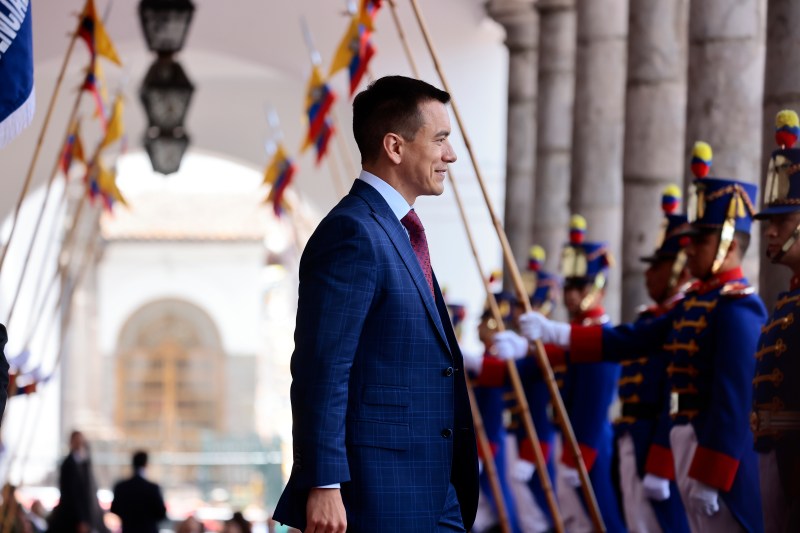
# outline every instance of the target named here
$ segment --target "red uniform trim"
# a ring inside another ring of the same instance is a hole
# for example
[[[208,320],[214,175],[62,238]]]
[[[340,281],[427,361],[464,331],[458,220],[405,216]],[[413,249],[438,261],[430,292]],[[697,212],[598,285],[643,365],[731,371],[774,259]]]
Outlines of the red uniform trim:
[[[597,450],[579,442],[579,447],[588,473],[590,472],[594,464],[598,454]],[[577,464],[571,451],[565,448],[562,453],[561,462],[566,466],[577,469]]]
[[[498,444],[490,441],[489,444],[490,449],[493,459],[497,455],[499,447]],[[486,459],[483,453],[482,448],[476,438],[477,449],[479,460],[485,461]]]
[[[525,437],[520,443],[519,458],[535,464],[536,462],[532,441]],[[551,450],[549,444],[545,442],[540,442],[542,453],[545,461],[549,461]]]
[[[675,480],[674,458],[671,449],[656,444],[652,444],[649,449],[646,461],[645,468],[646,472],[665,479],[671,480]]]
[[[689,476],[705,484],[723,491],[729,491],[732,485],[739,466],[739,460],[723,453],[699,446],[694,455],[689,471]]]
[[[549,361],[552,366],[558,366],[566,364],[566,351],[565,349],[553,344],[545,344],[544,347]]]
[[[573,325],[571,329],[570,342],[570,357],[572,362],[585,363],[602,362],[602,326],[597,325],[593,326],[581,326]]]
[[[507,363],[504,361],[495,357],[484,356],[481,372],[476,384],[485,387],[500,387],[505,384],[507,373]]]

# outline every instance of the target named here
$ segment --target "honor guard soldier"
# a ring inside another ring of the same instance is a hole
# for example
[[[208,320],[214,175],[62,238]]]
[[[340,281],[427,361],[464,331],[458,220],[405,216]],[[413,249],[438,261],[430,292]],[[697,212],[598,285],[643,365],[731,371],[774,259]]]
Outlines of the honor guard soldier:
[[[592,483],[602,517],[609,531],[626,531],[619,504],[612,482],[613,431],[608,414],[610,407],[616,396],[620,369],[619,364],[599,361],[591,365],[564,365],[564,351],[552,346],[546,346],[565,406]],[[586,222],[582,216],[574,215],[570,222],[570,241],[566,244],[562,253],[563,301],[573,325],[599,327],[609,321],[602,304],[608,269],[614,262],[604,242],[585,242]],[[558,475],[564,483],[559,483],[559,499],[566,528],[570,531],[591,531],[592,527],[580,491],[580,481],[574,456],[564,448],[558,467]],[[495,335],[495,346],[501,358],[515,358],[528,352],[527,339],[513,338],[513,331],[504,336]],[[531,357],[518,362],[522,380],[541,379],[535,362]]]
[[[556,486],[556,465],[553,459],[555,444],[556,429],[552,419],[552,410],[548,388],[541,375],[537,365],[532,359],[520,361],[517,365],[534,425],[546,463],[552,486]],[[525,489],[529,490],[539,510],[534,519],[534,527],[536,531],[545,531],[553,528],[553,521],[539,477],[535,473],[535,457],[532,442],[528,437],[521,422],[517,421],[514,425],[514,435],[517,441],[518,457],[511,467],[511,475],[518,481],[524,483]],[[531,280],[530,295],[531,307],[548,317],[555,308],[560,297],[561,286],[560,277],[541,269],[546,258],[546,252],[540,245],[534,245],[529,252],[528,271]],[[562,365],[558,370],[561,383],[566,367]]]
[[[764,234],[767,256],[773,263],[785,265],[792,270],[793,276],[789,289],[780,295],[767,324],[763,327],[756,354],[756,370],[753,382],[753,407],[751,417],[751,426],[755,439],[755,448],[759,456],[760,477],[765,531],[770,532],[800,531],[800,361],[798,352],[800,346],[800,247],[797,243],[800,233],[800,149],[794,147],[800,132],[800,122],[795,112],[784,110],[776,118],[776,140],[781,148],[772,153],[764,198],[764,209],[755,216],[764,222]]]
[[[474,394],[492,454],[501,490],[510,527],[513,533],[521,531],[518,524],[517,515],[506,468],[507,459],[506,434],[503,417],[505,406],[504,394],[507,389],[505,374],[506,363],[490,353],[492,337],[499,328],[487,305],[478,327],[479,338],[483,344],[483,353],[471,353],[462,346],[466,369],[473,385]],[[501,291],[494,295],[506,328],[513,327],[515,320],[517,300],[511,293]],[[482,466],[479,479],[482,498],[487,498],[494,516],[490,520],[498,516],[497,507],[486,468]],[[480,510],[483,506],[479,506],[479,512],[476,522],[476,530],[487,519]],[[479,445],[478,452],[481,465],[487,460]]]
[[[615,421],[616,440],[619,457],[619,480],[626,523],[630,532],[688,532],[689,528],[674,476],[674,463],[669,444],[670,419],[667,409],[670,393],[667,381],[668,354],[659,348],[640,357],[622,362],[622,374],[618,384],[622,415]],[[635,325],[647,323],[667,313],[683,299],[690,277],[683,248],[688,238],[681,233],[686,229],[687,215],[678,214],[681,192],[679,186],[671,185],[664,190],[661,200],[662,208],[665,214],[657,248],[652,255],[640,259],[648,265],[645,275],[648,294],[655,303],[639,312]]]
[[[766,319],[766,309],[742,273],[741,263],[749,241],[757,186],[729,179],[706,177],[711,163],[711,147],[702,142],[696,143],[691,167],[696,177],[688,211],[691,224],[690,242],[686,249],[688,269],[698,281],[688,290],[683,301],[668,313],[646,324],[624,325],[614,328],[567,326],[553,322],[533,312],[521,317],[521,331],[530,339],[540,339],[569,347],[571,363],[632,359],[661,347],[671,355],[667,373],[671,392],[670,409],[673,425],[670,436],[677,482],[692,531],[763,531],[756,456],[750,444],[752,437],[749,423],[756,348],[761,327]]]

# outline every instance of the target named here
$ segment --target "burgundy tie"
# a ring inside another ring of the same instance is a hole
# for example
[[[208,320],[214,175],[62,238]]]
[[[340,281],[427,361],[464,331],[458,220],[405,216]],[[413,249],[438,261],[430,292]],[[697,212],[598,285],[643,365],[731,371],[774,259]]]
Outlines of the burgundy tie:
[[[411,245],[417,257],[429,286],[432,294],[434,295],[432,269],[430,259],[429,251],[424,228],[418,216],[412,208],[400,221],[408,231]]]

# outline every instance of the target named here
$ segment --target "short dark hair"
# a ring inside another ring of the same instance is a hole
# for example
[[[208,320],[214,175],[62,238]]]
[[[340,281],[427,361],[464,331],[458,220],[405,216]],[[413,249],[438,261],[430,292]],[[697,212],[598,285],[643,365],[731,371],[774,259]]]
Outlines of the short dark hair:
[[[148,453],[142,450],[134,452],[132,459],[132,464],[134,469],[138,469],[146,467],[148,462]]]
[[[423,81],[402,76],[386,76],[375,81],[356,96],[353,102],[353,133],[361,155],[362,163],[374,162],[378,157],[382,148],[383,138],[388,133],[396,133],[406,140],[413,141],[416,132],[422,127],[423,119],[419,109],[421,103],[433,100],[446,104],[451,100],[449,94]]]

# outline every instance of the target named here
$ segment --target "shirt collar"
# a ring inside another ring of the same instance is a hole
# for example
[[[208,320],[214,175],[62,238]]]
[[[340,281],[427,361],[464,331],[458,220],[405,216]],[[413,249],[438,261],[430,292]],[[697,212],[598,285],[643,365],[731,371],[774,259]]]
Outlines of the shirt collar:
[[[412,208],[401,194],[384,180],[364,170],[362,170],[358,178],[376,189],[379,194],[383,197],[398,220],[401,220]]]

